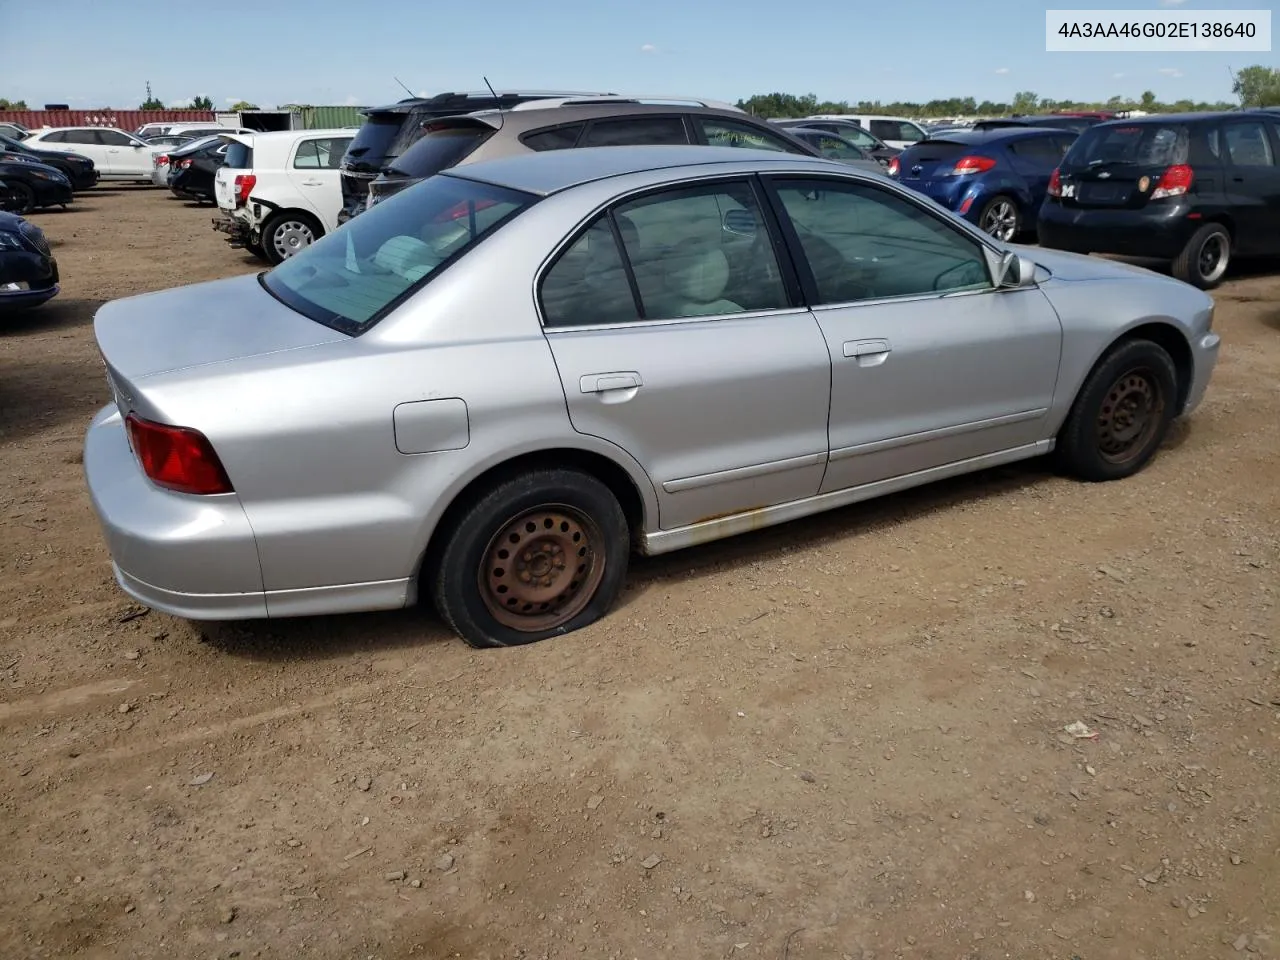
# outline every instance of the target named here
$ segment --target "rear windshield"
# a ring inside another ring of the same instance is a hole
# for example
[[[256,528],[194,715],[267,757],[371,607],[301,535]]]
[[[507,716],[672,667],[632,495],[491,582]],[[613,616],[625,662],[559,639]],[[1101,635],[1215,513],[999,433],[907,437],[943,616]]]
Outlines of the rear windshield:
[[[376,167],[381,166],[393,141],[408,118],[403,112],[389,114],[374,114],[368,117],[365,123],[359,128],[347,150],[346,157],[351,161],[362,165],[366,164]]]
[[[401,156],[388,166],[388,173],[394,176],[418,178],[431,176],[455,165],[475,150],[494,133],[494,129],[482,123],[435,128],[431,128]]]
[[[1134,124],[1128,125],[1091,127],[1080,135],[1064,159],[1066,165],[1074,167],[1100,166],[1106,164],[1159,167],[1186,163],[1188,158],[1189,130],[1184,124]]]
[[[251,147],[237,141],[230,141],[225,157],[224,165],[231,168],[240,169],[253,169],[253,152]]]
[[[538,199],[523,192],[449,176],[436,176],[375,206],[261,276],[264,287],[286,305],[314,321],[352,335],[358,335],[487,235]]]

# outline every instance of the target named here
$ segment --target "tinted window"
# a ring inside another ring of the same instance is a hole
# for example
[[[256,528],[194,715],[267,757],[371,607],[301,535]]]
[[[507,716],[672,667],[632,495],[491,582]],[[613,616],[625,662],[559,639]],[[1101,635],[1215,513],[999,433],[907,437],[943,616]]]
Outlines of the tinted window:
[[[1042,166],[1052,167],[1057,166],[1062,156],[1058,143],[1058,138],[1050,137],[1035,137],[1037,138],[1014,141],[1005,144],[1005,149],[1013,155],[1030,163]]]
[[[838,160],[861,160],[868,159],[868,155],[851,143],[835,135],[809,135],[804,138],[810,145],[815,147],[826,158]]]
[[[788,302],[775,254],[753,191],[747,183],[736,183],[666,191],[625,203],[595,222],[557,261],[543,280],[542,295],[545,322],[552,326],[584,325],[644,319],[668,319],[719,315],[787,307]],[[613,224],[622,240],[625,260],[617,245]],[[641,302],[637,305],[630,285],[633,278]]]
[[[1068,153],[1067,160],[1073,166],[1101,165],[1105,163],[1147,166],[1167,166],[1187,162],[1189,136],[1188,127],[1181,125],[1151,123],[1114,126],[1094,126],[1082,133]]]
[[[96,131],[102,144],[110,146],[131,146],[138,142],[118,131],[104,130]]]
[[[435,177],[398,197],[395,203],[378,204],[266,273],[262,281],[268,290],[293,309],[318,322],[357,335],[391,307],[512,216],[536,200],[532,195],[453,177]]]
[[[86,145],[100,145],[104,142],[100,137],[100,131],[88,129],[64,131],[59,135],[60,142],[71,143]]]
[[[292,166],[302,169],[337,169],[351,139],[344,137],[320,138],[300,142]]]
[[[241,169],[252,169],[253,163],[253,150],[241,142],[233,141],[229,144],[225,159],[225,165],[232,168]]]
[[[495,132],[493,128],[480,124],[469,124],[465,126],[452,126],[435,129],[427,133],[389,166],[389,171],[395,175],[418,178],[431,176],[454,165],[474,151]]]
[[[596,121],[590,125],[580,147],[648,144],[653,145],[689,144],[683,120],[679,117],[639,117]]]
[[[42,142],[61,143],[66,142],[66,132],[54,132],[40,138]]]
[[[803,179],[775,181],[782,203],[797,232],[816,285],[819,303],[841,303],[877,298],[986,289],[992,286],[982,246],[919,206],[888,191],[864,184]]]
[[[1275,162],[1266,127],[1262,121],[1233,121],[1223,124],[1223,138],[1231,163],[1236,166],[1274,166]]]
[[[406,119],[405,114],[374,114],[368,118],[355,135],[348,149],[348,155],[352,161],[381,165],[383,159]]]
[[[526,134],[521,138],[521,142],[530,149],[537,151],[541,151],[573,148],[585,125],[580,123],[557,127]]]
[[[701,128],[708,144],[713,146],[734,147],[797,153],[802,152],[787,141],[753,125],[722,119],[700,119]]]
[[[913,124],[892,120],[878,120],[872,119],[870,123],[870,132],[883,141],[894,140],[912,143],[922,138],[921,134]]]

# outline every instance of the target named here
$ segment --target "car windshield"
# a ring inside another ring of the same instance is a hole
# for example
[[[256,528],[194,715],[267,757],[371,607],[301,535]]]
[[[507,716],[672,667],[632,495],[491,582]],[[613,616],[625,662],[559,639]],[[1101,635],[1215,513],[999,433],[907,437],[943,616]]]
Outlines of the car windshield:
[[[536,201],[535,195],[445,175],[431,178],[374,207],[261,276],[264,287],[286,305],[317,322],[352,335],[360,334],[492,231]]]
[[[1189,143],[1188,129],[1183,125],[1153,124],[1132,124],[1134,125],[1093,126],[1080,135],[1064,159],[1064,163],[1073,167],[1093,167],[1107,165],[1123,165],[1149,167],[1161,167],[1187,162]]]
[[[852,143],[836,135],[830,134],[805,132],[802,137],[807,143],[816,148],[825,158],[840,160],[863,160],[868,159],[867,154]]]
[[[4,135],[0,135],[0,145],[5,149],[17,152],[24,153],[30,152],[30,148],[27,147],[20,142]]]

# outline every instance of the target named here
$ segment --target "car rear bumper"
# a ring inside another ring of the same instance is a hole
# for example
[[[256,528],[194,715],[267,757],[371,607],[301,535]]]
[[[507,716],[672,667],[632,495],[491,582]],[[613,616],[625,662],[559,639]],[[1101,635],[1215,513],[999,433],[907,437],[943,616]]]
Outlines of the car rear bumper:
[[[1204,221],[1188,219],[1188,204],[1176,203],[1134,210],[1075,208],[1048,199],[1041,208],[1037,225],[1040,244],[1045,247],[1081,253],[1101,253],[1172,260],[1180,254],[1191,234]]]
[[[212,227],[214,231],[225,234],[230,245],[237,248],[244,247],[254,241],[252,232],[245,222],[224,213],[222,216],[212,218]]]
[[[148,606],[190,619],[235,619],[267,616],[267,608],[254,535],[237,494],[213,496],[185,495],[161,489],[148,481],[128,443],[123,420],[114,404],[104,407],[93,420],[85,437],[84,470],[92,505],[102,527],[118,582],[126,592]]]

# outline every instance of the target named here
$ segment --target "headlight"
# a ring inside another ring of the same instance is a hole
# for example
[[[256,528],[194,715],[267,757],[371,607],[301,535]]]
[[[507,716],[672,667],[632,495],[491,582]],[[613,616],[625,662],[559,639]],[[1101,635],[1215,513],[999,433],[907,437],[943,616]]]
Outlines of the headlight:
[[[10,232],[6,232],[0,231],[0,249],[26,250],[26,248],[18,234]]]
[[[46,173],[42,171],[31,171],[31,175],[37,178],[54,182],[64,180],[66,179],[59,174]]]

